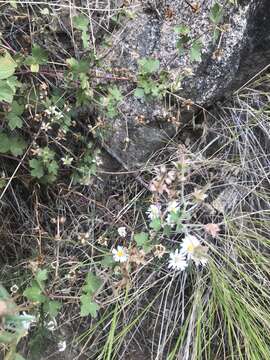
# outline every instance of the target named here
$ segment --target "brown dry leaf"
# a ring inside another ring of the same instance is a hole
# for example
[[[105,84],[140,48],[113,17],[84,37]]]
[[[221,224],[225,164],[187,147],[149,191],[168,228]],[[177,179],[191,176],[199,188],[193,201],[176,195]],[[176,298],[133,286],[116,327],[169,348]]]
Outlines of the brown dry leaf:
[[[207,197],[208,196],[203,190],[195,189],[193,193],[192,194],[192,195],[196,202],[203,202]]]
[[[129,255],[129,262],[138,265],[144,265],[146,263],[145,258],[145,252],[143,250],[139,250],[135,247],[131,249]]]
[[[182,106],[184,107],[189,111],[191,110],[194,104],[194,103],[191,99],[187,99],[183,101]]]
[[[150,186],[149,184],[149,189],[151,192],[155,192],[159,194],[163,194],[165,191],[168,195],[169,191],[169,190],[166,184],[165,185],[163,178],[161,181],[155,180],[151,181]]]
[[[155,249],[154,252],[154,256],[160,258],[158,259],[162,258],[162,256],[166,253],[166,249],[165,246],[161,245],[163,244],[157,244],[159,245],[155,245],[154,248]]]
[[[197,14],[198,13],[200,12],[200,3],[198,2],[194,3],[192,3],[192,12]]]
[[[214,238],[217,236],[220,231],[220,228],[218,224],[210,223],[209,223],[204,226],[206,232],[209,234]]]

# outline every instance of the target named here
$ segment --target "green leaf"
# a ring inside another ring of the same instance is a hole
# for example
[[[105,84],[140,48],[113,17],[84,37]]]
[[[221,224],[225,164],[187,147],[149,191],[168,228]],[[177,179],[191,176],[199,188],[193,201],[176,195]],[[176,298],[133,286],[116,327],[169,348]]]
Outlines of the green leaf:
[[[220,34],[220,30],[217,28],[215,28],[213,32],[213,40],[214,42],[218,40]]]
[[[18,353],[16,353],[14,359],[15,360],[25,360],[25,358]]]
[[[115,263],[113,259],[112,255],[108,255],[104,256],[102,260],[101,259],[100,263],[102,267],[107,267],[111,268],[113,267]]]
[[[26,142],[21,138],[16,136],[15,136],[11,138],[10,139],[10,150],[11,154],[15,156],[22,155],[24,151],[27,146]]]
[[[57,175],[57,174],[59,167],[58,163],[54,160],[52,160],[47,166],[48,171],[50,174]]]
[[[11,105],[11,110],[14,114],[19,116],[23,114],[22,113],[24,112],[24,107],[23,105],[18,103],[17,101],[13,101]]]
[[[194,42],[193,43],[190,50],[190,60],[193,61],[200,62],[202,60],[201,55],[202,48],[203,46],[201,42],[201,41],[198,40]]]
[[[0,80],[0,101],[4,101],[8,103],[11,103],[13,100],[13,96],[15,95],[15,91],[11,88],[7,82],[3,80]]]
[[[142,232],[134,235],[134,239],[138,247],[142,247],[143,249],[146,253],[148,252],[152,249],[152,245],[150,240],[149,237],[148,233]]]
[[[186,43],[186,41],[184,41],[184,38],[180,38],[180,40],[179,38],[176,44],[176,46],[178,50],[178,52],[180,56],[184,54],[185,52],[185,47],[184,47]]]
[[[145,58],[138,61],[140,68],[140,72],[141,72],[145,74],[151,74],[157,72],[159,69],[160,63],[158,60],[149,58]]]
[[[171,235],[172,229],[169,225],[166,224],[163,228],[163,234],[168,237]]]
[[[0,133],[0,153],[8,153],[10,150],[10,143],[9,138],[6,134]]]
[[[33,286],[26,289],[25,290],[23,293],[24,296],[27,297],[28,300],[35,302],[43,303],[46,299],[46,298],[42,293],[42,291],[38,285],[33,285]]]
[[[85,30],[83,30],[81,35],[82,37],[83,48],[85,49],[89,48],[89,36]]]
[[[23,124],[22,120],[19,116],[23,113],[24,109],[24,106],[20,104],[16,101],[13,101],[11,107],[11,111],[7,114],[6,118],[8,122],[8,124],[11,130],[13,130],[16,128],[21,128]]]
[[[88,17],[87,17],[84,15],[81,14],[77,16],[74,16],[72,20],[73,20],[74,27],[79,30],[84,31],[88,29],[89,21]]]
[[[39,269],[35,277],[35,279],[41,288],[45,285],[42,283],[48,279],[48,273],[47,269],[42,269],[44,270]]]
[[[184,35],[188,35],[190,32],[190,28],[188,26],[184,25],[178,25],[180,26],[176,26],[174,29],[174,31],[178,34]]]
[[[99,305],[94,302],[92,302],[91,297],[90,299],[89,295],[82,295],[80,298],[81,304],[81,308],[80,315],[82,316],[86,316],[90,315],[95,318],[97,315],[98,310],[100,309]]]
[[[71,71],[75,74],[84,73],[88,73],[89,71],[89,62],[86,60],[81,60],[77,61],[77,60],[73,58],[69,58],[65,60],[67,61],[66,62],[70,68]]]
[[[21,128],[23,124],[22,119],[18,116],[13,113],[9,113],[6,118],[8,122],[8,124],[11,130],[13,130],[17,128]]]
[[[213,23],[217,25],[218,24],[221,22],[223,15],[224,12],[223,9],[219,4],[220,3],[215,3],[212,7],[210,11],[210,18]]]
[[[18,333],[13,333],[6,331],[0,331],[0,343],[3,344],[9,344],[16,343],[18,339]]]
[[[82,288],[82,291],[88,294],[92,295],[99,289],[102,284],[102,283],[101,279],[94,274],[90,272],[87,275],[85,282],[85,284]]]
[[[157,232],[161,229],[162,225],[161,227],[161,220],[158,218],[154,219],[150,222],[149,227],[150,225],[150,229],[151,228]]]
[[[15,136],[10,137],[7,135],[3,133],[1,133],[0,136],[0,153],[7,153],[9,152],[13,154],[11,155],[17,156],[22,154],[27,145],[23,139]]]
[[[2,55],[0,55],[0,80],[5,79],[13,75],[15,71],[17,65],[16,63],[11,56],[6,50],[5,53]]]
[[[109,92],[112,97],[113,97],[115,101],[119,102],[122,101],[123,97],[121,93],[121,92],[116,85],[111,88],[109,88]]]
[[[46,301],[44,305],[44,311],[49,314],[53,318],[57,316],[61,307],[61,303],[57,301],[53,301],[49,300],[51,301]]]
[[[142,233],[138,233],[134,235],[134,239],[136,243],[138,246],[142,246],[147,242],[149,241],[149,237],[148,233],[144,232],[140,232]]]
[[[36,73],[39,71],[39,64],[31,64],[30,67],[31,72]]]
[[[14,92],[15,93],[17,88],[22,86],[22,84],[18,81],[16,76],[12,76],[7,79],[6,78],[6,82],[8,85]]]
[[[32,49],[32,57],[34,58],[35,62],[35,64],[41,64],[39,65],[46,64],[48,60],[48,56],[47,52],[43,48],[38,45],[34,45]]]
[[[32,49],[32,55],[28,56],[25,61],[24,63],[27,65],[30,65],[30,68],[32,72],[38,72],[39,70],[39,65],[42,65],[47,63],[48,59],[48,55],[46,51],[38,45],[34,45]]]
[[[82,35],[82,40],[84,49],[89,48],[89,37],[87,33],[88,28],[89,24],[89,18],[84,15],[80,14],[80,15],[73,17],[73,21],[74,27],[82,32],[81,37]]]
[[[43,177],[44,175],[44,170],[43,165],[41,160],[35,159],[31,159],[29,162],[30,167],[32,168],[31,171],[31,176],[35,177],[39,179]]]
[[[144,90],[141,88],[136,88],[134,92],[134,96],[138,98],[144,98],[145,94]]]

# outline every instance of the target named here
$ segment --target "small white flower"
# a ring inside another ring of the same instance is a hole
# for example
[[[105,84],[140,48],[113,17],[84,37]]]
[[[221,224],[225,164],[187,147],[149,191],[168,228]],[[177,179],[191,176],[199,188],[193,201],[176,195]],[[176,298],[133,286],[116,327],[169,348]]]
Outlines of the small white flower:
[[[174,253],[172,251],[170,254],[170,258],[168,267],[177,270],[184,271],[188,264],[187,263],[186,258],[184,255],[180,253],[178,249],[176,249]]]
[[[65,351],[66,347],[66,342],[64,339],[63,341],[59,341],[58,344],[58,351],[61,352]]]
[[[45,110],[45,112],[47,115],[51,115],[55,113],[56,109],[56,107],[54,106],[50,106],[49,108]]]
[[[196,237],[192,235],[186,235],[181,245],[181,253],[188,256],[190,258],[193,253],[195,248],[201,245],[201,244],[200,240]]]
[[[168,213],[172,212],[176,213],[179,210],[180,206],[178,202],[174,200],[170,202],[169,201],[167,208],[167,212],[170,212]]]
[[[198,190],[200,189],[195,188],[194,192],[192,193],[193,199],[194,197],[195,202],[200,203],[204,201],[208,196],[203,190]]]
[[[161,215],[161,209],[160,204],[155,204],[157,205],[150,205],[150,206],[147,211],[146,213],[147,213],[149,219],[151,220],[159,218]]]
[[[126,248],[121,246],[117,246],[117,249],[113,249],[112,252],[114,261],[123,263],[127,261],[128,257],[127,249]]]
[[[72,163],[74,159],[72,157],[66,156],[64,157],[62,157],[61,160],[63,163],[63,164],[68,166],[72,164],[70,163]]]
[[[125,237],[127,234],[126,228],[124,227],[119,227],[117,231],[118,231],[118,233],[121,237]]]
[[[192,259],[195,262],[196,266],[201,265],[205,266],[208,260],[206,256],[207,250],[209,249],[205,246],[202,246],[200,240],[196,237],[192,235],[186,235],[181,245],[181,253],[182,255],[186,255],[188,259]]]
[[[18,289],[19,289],[17,285],[15,283],[10,289],[11,293],[13,294],[17,293]]]
[[[65,116],[61,113],[63,112],[58,111],[60,112],[56,112],[55,115],[56,119],[59,120]]]
[[[54,317],[52,321],[51,319],[46,325],[46,328],[50,331],[55,331],[57,327],[57,323]]]
[[[97,155],[94,160],[94,162],[95,162],[97,166],[101,166],[103,163],[103,162],[102,158],[98,155]]]
[[[45,132],[52,129],[51,125],[48,123],[42,122],[41,126],[41,130],[44,130]]]

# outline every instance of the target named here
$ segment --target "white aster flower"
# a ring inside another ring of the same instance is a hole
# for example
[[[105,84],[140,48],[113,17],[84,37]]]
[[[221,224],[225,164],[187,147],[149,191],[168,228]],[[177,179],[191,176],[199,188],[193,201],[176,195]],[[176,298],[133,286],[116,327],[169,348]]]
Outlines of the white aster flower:
[[[172,251],[170,254],[170,258],[168,267],[177,270],[184,271],[188,264],[187,265],[186,257],[182,254],[181,253],[177,248],[174,253]]]
[[[170,202],[169,201],[167,208],[167,212],[170,212],[168,213],[172,212],[176,213],[179,210],[180,206],[178,202],[174,200]]]
[[[186,235],[181,245],[181,254],[186,255],[188,259],[192,259],[195,262],[196,266],[201,265],[205,266],[208,260],[206,256],[207,250],[209,249],[205,246],[202,246],[200,240],[196,237],[192,235]]]
[[[58,342],[58,351],[61,352],[65,351],[66,347],[66,342],[64,339],[62,342],[62,340]]]
[[[126,248],[121,246],[117,246],[117,249],[113,249],[112,252],[114,261],[123,263],[127,261],[128,257],[127,249]]]
[[[121,237],[125,237],[127,234],[126,228],[124,227],[119,227],[117,231],[118,231],[118,233]]]
[[[146,212],[149,219],[152,220],[159,218],[161,215],[161,209],[160,204],[155,204],[157,205],[150,205],[150,206],[147,211],[148,212]]]

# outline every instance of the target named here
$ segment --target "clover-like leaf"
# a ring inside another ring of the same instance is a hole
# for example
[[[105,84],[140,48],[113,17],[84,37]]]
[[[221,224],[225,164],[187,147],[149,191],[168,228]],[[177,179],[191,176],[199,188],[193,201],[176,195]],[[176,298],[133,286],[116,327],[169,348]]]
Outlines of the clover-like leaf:
[[[160,66],[160,62],[158,60],[150,58],[143,58],[138,61],[140,68],[140,72],[146,74],[150,74],[154,73],[158,71]]]
[[[218,24],[221,22],[224,12],[223,9],[220,4],[216,2],[212,7],[210,11],[210,18],[213,23],[217,25]]]
[[[92,301],[89,295],[82,295],[80,298],[81,304],[80,315],[82,316],[86,316],[90,315],[95,318],[97,315],[97,313],[100,308],[98,304]]]
[[[87,275],[85,282],[85,284],[82,288],[82,291],[88,294],[90,294],[92,295],[101,287],[102,283],[101,279],[91,272],[90,271]]]
[[[193,61],[199,62],[203,59],[201,59],[201,54],[203,45],[202,45],[201,41],[198,40],[194,42],[193,43],[190,49],[190,60]]]
[[[15,70],[17,66],[16,62],[13,59],[10,54],[6,51],[5,51],[3,55],[0,55],[0,80],[6,79],[14,74]]]

